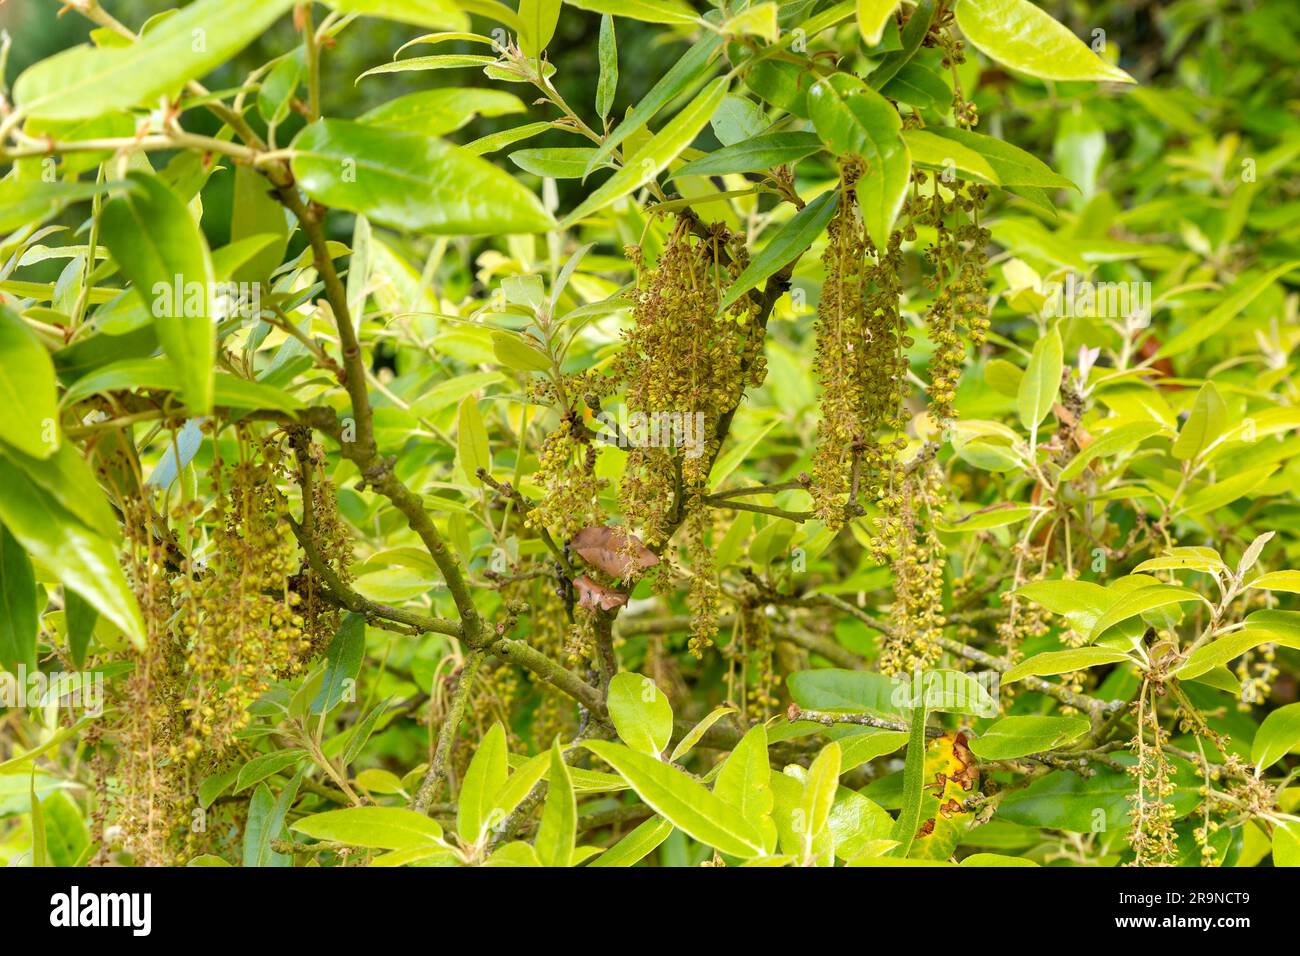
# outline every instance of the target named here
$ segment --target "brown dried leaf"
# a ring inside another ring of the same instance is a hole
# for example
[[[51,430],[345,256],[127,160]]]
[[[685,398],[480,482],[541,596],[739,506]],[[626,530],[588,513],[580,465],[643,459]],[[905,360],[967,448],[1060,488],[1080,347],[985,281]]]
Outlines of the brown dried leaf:
[[[604,526],[591,526],[580,530],[570,542],[570,546],[586,563],[603,572],[619,579],[629,579],[636,571],[647,569],[659,563],[659,559],[637,536],[628,534],[623,528]]]
[[[581,576],[574,579],[574,583],[577,587],[580,606],[591,609],[610,610],[625,605],[629,599],[627,595],[599,584],[586,576]]]

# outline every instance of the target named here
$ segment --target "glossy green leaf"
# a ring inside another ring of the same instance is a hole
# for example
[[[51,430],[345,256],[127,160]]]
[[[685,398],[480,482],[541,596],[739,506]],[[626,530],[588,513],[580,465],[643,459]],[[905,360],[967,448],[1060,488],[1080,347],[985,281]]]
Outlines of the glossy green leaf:
[[[899,5],[899,0],[856,0],[856,18],[864,43],[870,47],[880,43],[886,23]]]
[[[30,560],[19,542],[0,524],[0,668],[16,674],[20,664],[30,673],[37,669],[36,642],[38,629],[36,580]]]
[[[957,25],[970,43],[990,58],[1013,70],[1043,79],[1063,81],[1078,80],[1134,82],[1128,74],[1102,60],[1067,28],[1028,0],[960,0],[956,8]]]
[[[589,867],[630,867],[652,853],[674,830],[673,822],[659,817],[652,817],[642,823],[590,863]]]
[[[681,771],[652,757],[607,741],[587,741],[582,744],[612,766],[650,807],[691,837],[728,855],[746,859],[763,855],[762,839],[750,824],[736,810]]]
[[[421,134],[338,120],[323,120],[306,127],[294,142],[293,170],[301,187],[313,198],[325,204],[364,214],[375,221],[398,228],[438,234],[469,235],[543,232],[555,225],[537,197],[495,166],[455,146]]]
[[[1204,454],[1228,429],[1230,422],[1227,408],[1220,394],[1212,382],[1206,382],[1198,392],[1191,411],[1171,449],[1171,455],[1180,460],[1193,460]]]
[[[923,129],[904,129],[901,134],[910,154],[913,165],[933,170],[945,181],[968,179],[996,186],[1001,185],[1001,181],[990,162],[982,155],[964,144]]]
[[[767,171],[781,165],[792,164],[822,149],[822,141],[816,134],[807,132],[779,132],[753,137],[715,151],[683,165],[672,174],[673,179],[694,175],[717,176],[735,173]]]
[[[1272,766],[1300,745],[1300,703],[1291,703],[1272,711],[1265,717],[1258,730],[1251,745],[1251,761],[1255,764],[1257,773]]]
[[[467,478],[477,482],[477,470],[481,468],[490,473],[492,465],[491,455],[487,432],[478,405],[478,399],[470,394],[460,403],[458,415],[457,445],[458,451],[458,461]]]
[[[508,773],[505,730],[500,722],[495,722],[479,743],[462,782],[457,813],[457,834],[468,844],[480,844],[490,828],[502,822],[499,813],[494,813],[495,798],[507,781]]]
[[[551,867],[567,867],[572,865],[576,835],[576,802],[570,777],[557,738],[551,749],[547,794],[534,847],[541,865]]]
[[[658,757],[667,747],[673,729],[673,713],[667,698],[651,678],[629,672],[620,672],[611,679],[606,700],[610,717],[621,740],[636,751]]]
[[[0,418],[0,439],[26,454],[39,459],[49,458],[58,448],[60,440],[54,366],[49,352],[20,316],[7,307],[0,305],[0,399],[6,411]]]
[[[1050,751],[1079,738],[1088,732],[1090,725],[1088,719],[1077,717],[1022,716],[1007,716],[993,723],[969,744],[970,750],[983,760],[1003,760]]]
[[[725,311],[744,295],[804,253],[821,234],[834,215],[839,197],[839,190],[828,190],[809,203],[786,223],[779,230],[755,256],[728,289],[721,301],[718,311]]]
[[[123,46],[78,46],[38,62],[19,76],[13,90],[15,103],[30,117],[61,119],[93,118],[109,111],[143,105],[156,108],[159,96],[175,95],[188,80],[199,78],[228,60],[264,32],[293,5],[294,0],[198,0],[161,21],[139,41]]]
[[[560,228],[567,228],[609,205],[625,195],[653,180],[691,143],[704,127],[725,94],[728,80],[721,76],[710,83],[658,133],[624,161],[623,167],[599,187],[560,223]],[[595,162],[601,157],[599,149],[591,162]]]
[[[520,0],[518,12],[521,23],[521,29],[519,35],[519,47],[524,56],[532,58],[539,57],[554,35],[559,18],[563,0]]]
[[[386,102],[359,117],[359,122],[372,126],[378,126],[435,136],[440,136],[463,127],[477,117],[496,117],[525,112],[527,106],[516,96],[505,91],[477,88],[440,88],[411,93]]]
[[[436,821],[422,814],[402,808],[371,806],[361,806],[323,812],[302,818],[292,825],[291,829],[314,839],[360,847],[395,850],[425,847],[442,844],[443,830]]]
[[[355,699],[355,686],[365,654],[366,622],[364,615],[349,612],[344,617],[326,650],[326,667],[320,690],[311,705],[311,713],[321,715],[327,713],[350,695]]]
[[[598,60],[600,69],[595,102],[597,112],[603,121],[609,116],[617,89],[619,72],[618,55],[616,34],[612,16],[607,14],[602,17],[598,43]]]
[[[1128,655],[1120,651],[1103,647],[1082,647],[1073,649],[1040,653],[1020,662],[1002,675],[1001,682],[1007,684],[1016,682],[1027,676],[1046,676],[1086,669],[1091,667],[1133,660]]]
[[[1017,409],[1021,421],[1031,432],[1031,437],[1037,435],[1037,429],[1051,410],[1059,391],[1064,367],[1062,341],[1058,330],[1054,326],[1049,332],[1038,339],[1034,346],[1017,395]]]

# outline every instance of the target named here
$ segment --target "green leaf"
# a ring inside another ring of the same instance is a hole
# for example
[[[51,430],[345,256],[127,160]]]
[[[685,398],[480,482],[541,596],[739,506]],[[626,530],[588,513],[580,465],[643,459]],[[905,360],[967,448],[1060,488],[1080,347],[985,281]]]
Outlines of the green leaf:
[[[10,177],[0,181],[0,233],[7,233],[26,225],[38,225],[61,210],[70,203],[89,198],[112,187],[120,187],[122,183],[45,182],[41,180],[23,180]]]
[[[689,24],[699,18],[688,5],[678,0],[565,0],[571,5],[579,9],[609,15],[627,17],[645,22],[663,24]]]
[[[605,139],[589,162],[588,173],[612,158],[615,150],[627,139],[644,128],[657,113],[675,99],[700,85],[715,69],[714,62],[722,43],[721,36],[709,33],[696,42],[654,85],[621,122]],[[600,11],[618,16],[626,5],[620,1],[610,5],[616,9]],[[631,163],[625,157],[624,167]]]
[[[498,361],[506,367],[520,371],[530,371],[547,372],[551,370],[552,364],[550,357],[545,353],[525,340],[517,334],[503,331],[493,331],[492,336],[493,352]]]
[[[770,781],[771,777],[766,729],[761,723],[749,730],[725,760],[714,783],[713,794],[737,810],[756,832],[764,836],[764,846],[769,852],[775,847],[776,833],[771,815],[775,803]]]
[[[20,664],[31,674],[37,667],[36,644],[38,629],[37,591],[34,571],[27,554],[17,540],[0,524],[0,668],[16,675]]]
[[[832,741],[825,745],[809,767],[805,782],[801,807],[806,825],[805,844],[810,852],[814,840],[827,824],[838,787],[841,759],[839,743]]]
[[[465,774],[460,791],[457,818],[457,831],[460,838],[468,844],[479,845],[491,827],[501,822],[493,812],[497,795],[508,779],[508,768],[505,730],[500,722],[495,722],[487,734],[482,738]]]
[[[1282,570],[1263,574],[1248,583],[1245,587],[1252,588],[1257,588],[1290,593],[1300,593],[1300,571],[1292,570]]]
[[[366,630],[366,621],[364,615],[349,611],[344,617],[326,650],[326,667],[319,692],[312,702],[310,712],[319,715],[327,713],[352,692],[354,698],[355,683],[364,659]]]
[[[510,161],[525,171],[541,176],[559,179],[577,179],[584,176],[589,161],[595,150],[589,147],[553,147],[547,148],[516,150],[509,155]]]
[[[857,196],[868,234],[877,249],[884,249],[908,188],[911,165],[908,148],[900,137],[901,120],[895,108],[880,94],[857,78],[846,73],[836,73],[813,84],[808,96],[808,109],[818,135],[833,152],[842,155],[856,155],[866,159],[870,173],[858,181]]]
[[[1300,260],[1291,260],[1270,270],[1264,274],[1240,279],[1225,298],[1208,313],[1198,317],[1184,330],[1165,341],[1156,354],[1156,359],[1180,354],[1193,348],[1218,333],[1265,291],[1283,276],[1300,268]]]
[[[608,741],[586,741],[582,744],[611,765],[649,806],[689,836],[728,855],[747,859],[763,855],[762,839],[750,824],[734,809],[681,771],[652,757]]]
[[[695,138],[704,127],[726,93],[728,79],[720,76],[710,83],[657,134],[624,160],[624,166],[598,188],[560,223],[560,228],[565,229],[609,205],[628,193],[655,179]],[[602,160],[603,148],[593,156],[589,169]]]
[[[1267,643],[1277,643],[1300,650],[1300,635],[1269,629],[1254,622],[1252,615],[1241,630],[1221,636],[1195,650],[1173,674],[1181,680],[1193,680],[1222,665],[1259,645]]]
[[[652,817],[641,824],[589,864],[590,867],[629,867],[643,859],[656,849],[673,831],[674,827],[671,821],[658,817]]]
[[[10,459],[0,455],[0,520],[31,556],[49,568],[64,584],[81,594],[96,610],[120,629],[138,649],[145,645],[145,628],[135,597],[125,578],[116,548],[41,488],[32,483],[27,474]]]
[[[408,94],[389,101],[360,116],[358,121],[370,126],[376,126],[418,133],[428,136],[440,136],[462,128],[477,117],[496,117],[525,112],[527,107],[517,96],[503,91],[479,88],[438,88]]]
[[[65,589],[64,594],[65,620],[69,650],[74,665],[78,668],[83,668],[98,618],[98,613],[87,601],[74,591]]]
[[[620,739],[632,749],[658,758],[667,746],[673,729],[673,713],[667,698],[651,678],[629,672],[620,672],[613,677],[609,685],[607,703],[610,716]]]
[[[815,242],[835,214],[839,196],[839,190],[828,190],[809,203],[789,220],[780,229],[751,260],[722,298],[718,311],[725,311],[749,291],[802,254]]]
[[[1082,736],[1088,732],[1090,725],[1088,719],[1077,717],[1022,716],[1007,716],[993,723],[977,738],[970,743],[970,750],[983,760],[1003,760],[1053,750]]]
[[[756,36],[770,43],[776,42],[780,33],[777,4],[768,0],[768,2],[754,3],[732,16],[720,26],[721,32],[731,37]]]
[[[840,739],[842,753],[841,762],[841,774],[845,773],[870,761],[894,752],[907,743],[909,734],[902,731],[881,731],[854,734]]]
[[[1136,790],[1135,780],[1125,772],[1095,767],[1095,775],[1085,778],[1071,771],[1057,770],[1044,775],[1025,788],[1006,793],[998,807],[996,819],[1021,825],[1065,830],[1080,833],[1120,833],[1127,827]],[[1199,792],[1204,785],[1202,775],[1187,762],[1172,758],[1174,773],[1170,776],[1174,791],[1163,799],[1176,818],[1192,811],[1203,799]]]
[[[669,761],[676,762],[693,748],[710,728],[723,717],[736,712],[736,708],[728,705],[719,705],[712,710],[687,733],[681,739],[675,747],[669,757]]]
[[[553,867],[568,867],[572,865],[576,835],[576,801],[568,770],[557,738],[552,744],[547,795],[534,846],[537,856],[542,866]]]
[[[1253,740],[1251,748],[1251,760],[1255,763],[1257,775],[1282,759],[1300,745],[1300,703],[1292,703],[1281,707],[1269,713],[1262,722]]]
[[[1016,682],[1027,676],[1045,676],[1076,671],[1102,665],[1133,660],[1128,655],[1120,651],[1103,647],[1083,647],[1073,649],[1040,653],[1020,662],[1002,675],[1001,684],[1008,684]]]
[[[879,90],[889,82],[903,67],[907,65],[921,48],[928,35],[935,11],[935,0],[920,0],[900,32],[901,49],[887,54],[881,60],[868,78],[870,85],[875,89]]]
[[[233,58],[243,47],[266,32],[270,25],[291,7],[295,0],[198,0],[160,21],[138,41],[124,46],[78,46],[38,62],[18,77],[13,90],[15,103],[30,117],[61,119],[92,118],[113,110],[145,105],[155,109],[161,96],[174,96],[187,81],[200,77]]]
[[[432,29],[467,30],[469,26],[469,19],[461,9],[473,10],[471,3],[455,3],[450,0],[323,0],[326,4],[340,13],[380,17],[398,22]],[[500,20],[500,16],[495,16],[502,22],[517,28],[517,23]],[[503,7],[504,12],[513,15],[513,11]]]
[[[1081,475],[1086,467],[1096,459],[1105,459],[1137,447],[1141,442],[1154,435],[1166,431],[1164,424],[1153,421],[1133,421],[1119,425],[1102,434],[1086,448],[1080,451],[1061,472],[1059,478],[1063,481],[1073,480]]]
[[[457,437],[458,461],[467,478],[472,481],[480,481],[476,476],[478,468],[490,473],[492,464],[488,436],[478,406],[478,400],[473,394],[464,398],[460,404],[458,414],[458,432]]]
[[[957,25],[971,44],[995,61],[1009,68],[1041,79],[1067,81],[1087,81],[1134,82],[1126,72],[1101,60],[1067,28],[1027,0],[960,0],[956,9]]]
[[[1096,640],[1111,626],[1143,613],[1171,605],[1200,600],[1210,607],[1210,602],[1199,593],[1185,588],[1158,584],[1147,587],[1142,587],[1124,594],[1095,621],[1088,636],[1090,641]]]
[[[612,16],[605,14],[602,18],[598,42],[598,60],[600,69],[595,102],[597,112],[603,121],[607,118],[612,107],[618,84],[618,56],[616,34]]]
[[[1017,398],[1017,411],[1022,422],[1031,432],[1031,436],[1036,436],[1038,427],[1050,412],[1058,394],[1064,367],[1062,341],[1058,330],[1054,327],[1034,344],[1026,371],[1021,381]]]
[[[243,852],[243,863],[245,867],[283,867],[291,864],[290,857],[272,850],[272,842],[281,836],[288,810],[296,796],[301,780],[299,775],[283,790],[278,798],[274,797],[266,784],[259,784],[250,800],[245,825]]]
[[[1005,526],[1023,521],[1035,512],[1035,507],[1026,505],[1017,505],[1008,502],[998,506],[978,510],[962,517],[950,520],[936,516],[934,523],[936,529],[948,533],[966,533]]]
[[[1108,609],[1115,599],[1114,595],[1105,588],[1092,582],[1072,580],[1033,581],[1019,588],[1016,593],[1056,614],[1063,615],[1074,629],[1083,634],[1089,633],[1098,618]]]
[[[298,763],[308,755],[304,749],[287,749],[259,755],[248,761],[239,769],[235,784],[236,793],[256,784]]]
[[[925,729],[927,712],[924,703],[919,703],[912,710],[904,770],[903,793],[901,807],[890,837],[899,844],[892,852],[893,857],[906,857],[916,836],[920,823],[920,812],[924,783],[924,769],[927,740]]]
[[[553,37],[557,26],[563,0],[520,0],[518,12],[521,23],[521,29],[519,35],[519,47],[524,56],[531,58],[539,57]]]
[[[792,164],[822,149],[822,141],[816,134],[808,132],[778,132],[753,137],[715,151],[685,164],[672,173],[672,179],[695,175],[716,176],[734,173],[767,171],[779,165]]]
[[[544,232],[554,227],[554,222],[537,197],[500,169],[460,148],[422,134],[338,120],[322,120],[305,128],[294,141],[292,167],[299,184],[308,195],[324,204],[367,215],[376,222],[417,232],[458,235],[487,235]]]
[[[1300,821],[1292,820],[1279,820],[1274,827],[1271,847],[1274,867],[1300,867]]]
[[[293,824],[291,829],[314,839],[367,848],[395,850],[425,848],[442,844],[443,834],[441,826],[434,820],[420,813],[402,808],[370,806],[361,806],[329,811],[305,817]]]
[[[934,170],[943,178],[966,178],[997,186],[1001,185],[1000,179],[987,159],[981,154],[961,143],[938,135],[928,130],[916,129],[904,129],[901,135],[909,151],[913,165]]]
[[[958,144],[983,157],[1003,186],[1030,186],[1048,189],[1079,189],[1072,181],[1057,173],[1036,157],[1022,149],[1003,140],[969,130],[953,127],[933,126],[927,128],[927,132]]]
[[[907,713],[895,701],[898,684],[889,677],[875,672],[834,668],[820,668],[813,670],[798,671],[788,675],[787,684],[791,697],[802,708],[816,710],[869,711],[891,716]]]
[[[1191,411],[1171,449],[1171,454],[1177,459],[1186,461],[1196,459],[1212,446],[1227,430],[1229,423],[1228,410],[1217,388],[1210,382],[1206,382],[1198,392]]]
[[[869,48],[880,43],[886,23],[899,5],[900,0],[856,0],[856,18],[864,42]]]
[[[210,252],[205,237],[182,199],[156,176],[134,171],[127,176],[135,188],[103,206],[100,225],[103,241],[154,319],[154,329],[168,359],[173,362],[184,400],[193,415],[206,415],[211,411],[213,396],[213,372],[216,358],[214,275]]]
[[[271,409],[292,414],[304,406],[302,400],[274,386],[261,382],[251,381],[232,374],[219,373],[214,376],[214,404],[219,407],[237,409]]]

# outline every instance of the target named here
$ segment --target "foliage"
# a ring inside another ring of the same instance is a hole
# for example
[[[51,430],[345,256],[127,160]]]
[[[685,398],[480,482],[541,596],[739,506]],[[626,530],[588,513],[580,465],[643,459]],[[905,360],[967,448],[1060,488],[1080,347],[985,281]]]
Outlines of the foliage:
[[[867,865],[1300,865],[1300,610],[1296,292],[1300,130],[1277,104],[1295,101],[1300,13],[1280,0],[1225,13],[1191,1],[1053,16],[1027,0],[518,0],[195,0],[175,10],[68,0],[92,24],[88,40],[46,57],[19,32],[0,128],[0,628],[0,855],[14,863],[395,866]]]

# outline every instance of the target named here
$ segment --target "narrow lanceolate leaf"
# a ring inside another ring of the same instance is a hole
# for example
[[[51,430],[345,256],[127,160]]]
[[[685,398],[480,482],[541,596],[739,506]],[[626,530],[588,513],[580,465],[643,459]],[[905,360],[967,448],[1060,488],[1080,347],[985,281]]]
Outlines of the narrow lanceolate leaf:
[[[1143,613],[1176,604],[1201,601],[1209,605],[1209,601],[1198,592],[1185,588],[1166,585],[1152,585],[1127,592],[1096,620],[1089,634],[1089,639],[1094,640],[1104,634],[1107,629],[1118,623]]]
[[[1252,588],[1260,588],[1275,591],[1294,593],[1300,593],[1300,571],[1294,570],[1284,570],[1262,574],[1246,586]]]
[[[365,616],[350,611],[344,618],[326,650],[326,668],[320,689],[311,706],[311,714],[325,714],[349,695],[349,690],[354,687],[364,658],[366,630]]]
[[[688,24],[694,22],[698,17],[689,5],[679,0],[566,0],[569,4],[579,9],[609,15],[627,17],[645,22],[665,24]]]
[[[145,643],[144,625],[135,597],[124,575],[116,548],[63,506],[51,495],[33,483],[25,472],[9,459],[0,455],[0,520],[31,556],[54,572],[63,583],[79,593],[102,615],[114,624],[140,649]]]
[[[971,751],[984,760],[1001,760],[1050,751],[1082,736],[1088,732],[1090,725],[1088,719],[1077,717],[1026,716],[1008,716],[995,722],[970,744]]]
[[[645,127],[663,107],[703,82],[715,69],[714,62],[721,47],[721,38],[711,32],[695,43],[638,102],[628,115],[606,138],[589,162],[588,174],[614,155],[614,150],[625,140]],[[618,10],[609,11],[616,14]]]
[[[625,159],[623,168],[613,175],[562,221],[560,228],[567,228],[654,179],[693,141],[707,123],[727,91],[727,78],[719,77],[706,86],[692,101],[654,136],[632,155]]]
[[[829,190],[808,204],[786,223],[752,260],[728,290],[720,305],[720,311],[724,311],[752,289],[806,251],[824,230],[835,213],[839,195],[839,190]]]
[[[890,854],[895,857],[906,857],[920,824],[921,804],[923,795],[926,749],[925,725],[927,713],[924,703],[919,703],[913,708],[905,760],[902,801],[890,838],[899,844]]]
[[[764,851],[761,837],[739,812],[681,771],[654,758],[609,741],[588,741],[583,744],[612,766],[628,783],[644,802],[689,836],[726,854],[746,859],[762,855]]]
[[[520,0],[518,11],[522,27],[519,36],[519,47],[524,56],[532,58],[539,57],[554,35],[557,26],[563,0]]]
[[[960,0],[956,9],[957,24],[968,40],[983,53],[1008,68],[1042,79],[1066,81],[1089,81],[1134,82],[1126,72],[1102,60],[1067,28],[1028,0]]]
[[[5,410],[0,416],[0,439],[26,454],[39,459],[46,459],[59,449],[59,436],[55,371],[50,354],[24,320],[9,308],[0,305],[0,406]]]
[[[326,4],[341,13],[379,17],[426,28],[465,31],[469,26],[469,18],[460,8],[470,9],[470,3],[455,3],[450,0],[325,0]]]
[[[1279,708],[1265,717],[1252,743],[1251,758],[1255,765],[1257,773],[1268,768],[1283,758],[1300,744],[1300,703],[1292,703]]]
[[[1294,648],[1300,648],[1300,639],[1286,633],[1271,630],[1248,620],[1241,630],[1219,637],[1193,652],[1175,674],[1181,680],[1192,680],[1260,645],[1267,643],[1275,643]]]
[[[1106,459],[1137,447],[1143,441],[1167,429],[1163,424],[1153,421],[1135,421],[1120,425],[1104,433],[1072,459],[1062,471],[1059,477],[1064,481],[1072,480],[1080,476],[1090,463],[1099,459]]]
[[[613,104],[618,82],[618,55],[616,34],[612,16],[606,14],[602,18],[598,42],[598,60],[600,69],[595,102],[597,111],[602,120],[607,119]]]
[[[1001,185],[1001,180],[991,164],[984,156],[962,143],[938,135],[928,130],[911,129],[902,131],[902,137],[908,148],[914,165],[935,170],[944,178],[971,179],[993,185]]]
[[[296,0],[198,0],[158,23],[140,40],[127,46],[78,46],[37,63],[19,76],[14,86],[14,101],[29,117],[57,119],[89,119],[111,111],[141,105],[156,107],[159,96],[176,94],[187,81],[199,78],[223,63],[256,38],[293,5]]]
[[[38,629],[36,581],[31,563],[23,546],[0,524],[0,667],[15,674],[19,665],[24,665],[30,673],[36,669],[36,641]]]
[[[7,233],[25,225],[39,224],[62,209],[69,203],[91,198],[114,184],[51,182],[22,180],[9,178],[0,182],[0,233]]]
[[[589,864],[590,867],[630,867],[653,852],[672,832],[674,827],[671,821],[658,817],[653,817],[641,824]]]
[[[128,175],[134,189],[106,204],[101,215],[101,234],[106,246],[154,319],[154,329],[166,355],[174,363],[183,396],[191,414],[208,415],[212,406],[216,343],[213,263],[206,240],[183,200],[156,176],[134,171]]]
[[[822,149],[822,141],[815,133],[794,131],[761,135],[718,150],[683,165],[672,174],[673,179],[694,175],[715,176],[736,173],[766,171],[778,166],[794,163]]]
[[[739,811],[744,819],[763,837],[765,847],[769,852],[776,846],[776,829],[772,818],[774,795],[771,786],[771,770],[768,760],[767,734],[764,725],[759,724],[749,730],[724,762],[715,782],[713,794]]]
[[[867,172],[857,183],[858,200],[869,236],[878,249],[884,249],[908,187],[911,165],[908,148],[900,137],[901,121],[896,111],[883,96],[855,77],[841,72],[816,82],[809,94],[809,112],[819,137],[837,154],[861,156],[867,163]]]
[[[315,839],[361,847],[395,850],[440,845],[444,833],[437,822],[421,813],[397,807],[362,806],[324,812],[305,817],[293,824],[291,829]]]
[[[525,112],[527,107],[518,97],[505,91],[473,88],[439,88],[411,93],[386,102],[359,117],[359,121],[371,126],[380,126],[421,133],[427,136],[440,136],[461,128],[478,116],[492,117]]]
[[[478,469],[490,472],[492,462],[487,432],[475,396],[469,395],[461,402],[458,412],[458,459],[467,478],[473,481],[479,481],[476,477]]]
[[[1003,684],[1015,683],[1027,676],[1044,676],[1071,672],[1091,667],[1133,660],[1128,655],[1120,651],[1103,647],[1082,647],[1073,649],[1040,653],[1021,662],[1003,674],[1001,680]]]
[[[935,0],[920,0],[901,31],[900,38],[902,49],[886,54],[868,78],[869,84],[875,89],[880,90],[907,65],[920,49],[929,33],[929,29],[935,13]]]
[[[1156,354],[1157,358],[1181,354],[1193,348],[1217,333],[1279,279],[1300,268],[1300,260],[1292,260],[1276,267],[1261,275],[1241,280],[1220,303],[1206,315],[1197,317],[1188,327],[1165,342]]]
[[[1204,453],[1228,430],[1230,423],[1228,410],[1219,392],[1212,382],[1206,382],[1198,392],[1192,410],[1172,446],[1171,453],[1174,458],[1185,461],[1193,460]]]
[[[549,867],[567,867],[571,865],[576,837],[576,802],[568,768],[563,757],[557,738],[552,745],[547,794],[534,848],[541,865]]]
[[[337,120],[321,120],[304,129],[294,143],[293,169],[300,186],[313,198],[325,204],[365,214],[378,223],[418,232],[459,235],[533,233],[549,230],[555,224],[537,197],[502,170],[458,147],[422,134]]]
[[[982,156],[1003,186],[1030,186],[1049,189],[1079,189],[1072,181],[1056,172],[1036,157],[1022,149],[1001,139],[964,129],[949,127],[936,126],[927,128],[927,132],[961,145],[967,149]]]
[[[874,46],[880,43],[886,23],[899,4],[900,0],[856,0],[856,8],[857,20],[864,43],[868,46]]]
[[[837,790],[841,763],[841,751],[838,743],[833,741],[826,745],[810,765],[805,782],[801,807],[806,828],[805,835],[805,845],[811,849],[812,842],[825,826],[829,818]]]
[[[1025,373],[1021,380],[1017,397],[1017,409],[1022,423],[1034,433],[1050,411],[1058,393],[1064,366],[1062,341],[1058,330],[1054,326],[1049,332],[1038,340],[1034,347]]]
[[[457,832],[460,838],[468,844],[479,844],[492,826],[501,822],[493,812],[497,795],[508,779],[508,767],[505,732],[500,722],[496,722],[482,739],[466,771],[459,796],[457,819]]]

